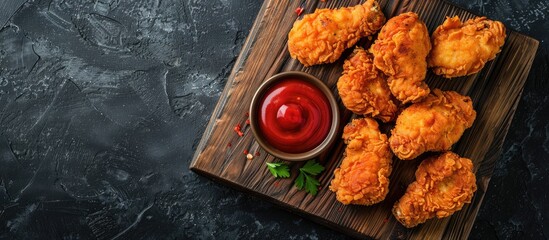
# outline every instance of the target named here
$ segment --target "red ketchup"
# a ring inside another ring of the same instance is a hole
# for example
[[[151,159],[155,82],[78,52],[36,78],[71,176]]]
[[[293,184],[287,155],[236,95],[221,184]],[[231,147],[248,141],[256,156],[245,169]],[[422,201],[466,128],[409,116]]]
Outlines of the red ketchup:
[[[285,79],[273,84],[262,97],[259,109],[259,127],[265,138],[269,144],[281,151],[291,153],[302,153],[313,149],[319,145],[325,139],[329,132],[332,120],[332,113],[328,99],[321,90],[311,83],[306,80],[293,79]]]

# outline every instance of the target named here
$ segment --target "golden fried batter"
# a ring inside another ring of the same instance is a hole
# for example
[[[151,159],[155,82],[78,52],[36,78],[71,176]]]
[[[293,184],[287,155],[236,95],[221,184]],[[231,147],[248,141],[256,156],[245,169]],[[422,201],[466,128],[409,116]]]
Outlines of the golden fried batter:
[[[377,39],[370,49],[374,56],[374,65],[388,76],[388,84],[394,96],[403,103],[416,102],[428,95],[430,91],[427,85],[424,81],[426,74],[427,67],[426,58],[431,48],[429,36],[425,23],[420,20],[417,14],[410,12],[399,15],[390,19],[382,28]]]
[[[428,58],[428,64],[433,70],[435,74],[442,75],[447,78],[464,76],[477,73],[484,67],[485,63],[495,58],[496,54],[500,52],[506,38],[505,27],[501,22],[489,20],[484,17],[478,17],[462,23],[457,15],[456,17],[446,19],[442,25],[437,28],[433,34],[432,39],[433,48]]]
[[[396,156],[403,160],[408,160],[413,159],[425,152],[430,151],[442,151],[449,150],[453,144],[457,142],[467,128],[471,127],[476,117],[476,112],[473,108],[471,97],[463,96],[456,92],[452,91],[443,91],[436,89],[422,101],[411,105],[402,112],[398,117],[396,121],[396,125],[392,130],[392,134],[389,140],[390,146]]]
[[[352,47],[360,38],[371,35],[378,31],[385,22],[385,18],[376,0],[368,0],[364,3],[353,7],[347,7],[336,9],[317,9],[314,13],[305,15],[302,19],[295,22],[288,36],[288,47],[291,57],[299,60],[303,65],[308,66],[325,63],[331,63],[337,60],[345,49]]]
[[[387,142],[387,136],[379,131],[379,127],[377,122],[370,118],[364,118],[360,119],[355,119],[344,128],[343,138],[347,146],[345,152],[345,156],[339,168],[334,171],[334,177],[329,188],[336,193],[337,200],[344,204],[371,205],[384,200],[388,192],[389,180],[388,178],[392,170],[392,155]]]
[[[445,152],[438,156],[434,156],[422,161],[415,173],[416,180],[408,186],[405,194],[395,204],[393,208],[393,213],[397,220],[402,223],[405,227],[410,228],[422,223],[433,217],[442,218],[450,216],[455,212],[461,210],[465,203],[470,203],[474,193],[477,189],[476,182],[476,178],[473,172],[473,164],[471,160],[466,158],[462,158],[453,152]]]
[[[373,64],[371,55],[364,49],[357,47],[348,59],[344,61],[343,70],[343,74],[339,79],[337,83],[338,92],[346,108],[357,114],[365,115],[380,119],[384,122],[392,121],[396,116],[397,106],[394,102],[384,75],[377,70]]]

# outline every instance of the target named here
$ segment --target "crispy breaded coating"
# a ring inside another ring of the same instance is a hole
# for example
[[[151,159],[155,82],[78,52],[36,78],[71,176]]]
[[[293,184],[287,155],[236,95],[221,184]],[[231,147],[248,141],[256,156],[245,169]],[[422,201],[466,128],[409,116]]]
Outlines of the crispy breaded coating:
[[[343,139],[347,145],[344,158],[340,166],[334,172],[334,177],[329,188],[336,193],[337,200],[344,204],[371,205],[384,200],[388,192],[389,180],[389,176],[392,170],[392,154],[389,148],[386,135],[380,132],[378,123],[374,120],[370,118],[363,118],[359,119],[355,119],[344,128]]]
[[[428,58],[428,64],[437,75],[442,75],[447,78],[457,77],[469,75],[479,72],[484,67],[485,63],[495,58],[496,54],[500,52],[506,38],[505,27],[501,22],[489,20],[485,17],[477,17],[462,23],[457,15],[451,18],[447,17],[443,24],[436,29],[433,34],[432,39],[433,48]]]
[[[393,210],[393,214],[398,221],[402,223],[405,227],[410,228],[422,223],[429,219],[436,217],[441,218],[447,217],[451,215],[455,212],[461,210],[465,203],[470,203],[474,193],[477,189],[476,182],[476,178],[473,172],[473,164],[471,160],[466,158],[462,158],[453,152],[445,152],[438,156],[431,157],[422,161],[415,173],[416,180],[409,185],[404,195],[394,205]]]
[[[339,94],[345,107],[356,114],[364,115],[380,119],[384,122],[388,122],[394,120],[396,116],[397,108],[384,76],[381,72],[374,67],[372,60],[372,56],[364,49],[357,47],[344,63],[342,76],[338,79],[337,86]]]
[[[408,12],[399,15],[388,20],[381,30],[376,40],[370,49],[374,56],[374,65],[388,76],[388,84],[394,96],[403,103],[416,102],[429,94],[430,90],[425,81],[427,67],[426,58],[431,48],[428,31],[424,22],[419,19],[418,15],[412,12]]]
[[[422,101],[411,105],[403,111],[398,117],[396,121],[396,125],[392,130],[389,140],[390,146],[396,156],[403,160],[408,160],[413,159],[425,152],[430,151],[441,151],[450,150],[451,146],[457,142],[467,128],[471,127],[476,117],[476,112],[473,108],[471,97],[461,95],[453,91],[443,91],[436,89]]]
[[[345,7],[337,9],[316,9],[314,13],[304,15],[302,19],[295,22],[288,35],[288,47],[291,57],[299,60],[303,65],[308,66],[325,63],[331,63],[339,59],[344,50],[353,46],[360,38],[372,35],[380,29],[385,22],[385,17],[376,0],[368,0],[364,3],[353,7]]]

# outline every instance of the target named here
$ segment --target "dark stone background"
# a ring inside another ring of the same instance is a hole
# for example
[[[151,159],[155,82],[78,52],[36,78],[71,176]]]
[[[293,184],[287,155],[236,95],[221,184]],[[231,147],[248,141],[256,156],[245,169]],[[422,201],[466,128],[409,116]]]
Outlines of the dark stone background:
[[[212,182],[188,170],[192,155],[262,2],[254,0],[229,1],[149,0],[128,1],[114,0],[62,0],[42,1],[2,0],[0,4],[0,94],[0,239],[264,239],[346,239],[342,234],[318,225],[261,200]],[[543,239],[549,236],[549,200],[547,196],[549,165],[549,50],[549,3],[545,0],[451,0],[458,5],[503,22],[510,28],[537,38],[541,45],[503,149],[503,155],[497,163],[487,194],[471,234],[472,239]]]

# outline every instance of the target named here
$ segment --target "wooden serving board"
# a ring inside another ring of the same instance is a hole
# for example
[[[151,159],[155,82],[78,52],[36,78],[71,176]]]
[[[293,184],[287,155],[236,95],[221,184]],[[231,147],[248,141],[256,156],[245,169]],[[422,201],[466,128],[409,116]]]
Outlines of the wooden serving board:
[[[304,163],[293,163],[291,179],[274,179],[264,163],[278,160],[267,154],[258,145],[245,121],[252,96],[261,83],[276,73],[292,70],[305,71],[325,81],[337,96],[336,82],[341,74],[343,60],[351,51],[346,52],[339,62],[306,68],[290,57],[287,48],[287,34],[298,16],[293,12],[302,1],[265,0],[222,93],[190,166],[192,170],[239,189],[268,199],[291,211],[295,212],[320,223],[357,237],[412,239],[462,239],[467,238],[486,191],[495,163],[501,156],[503,142],[514,114],[538,46],[539,41],[509,30],[505,45],[494,61],[487,63],[481,73],[467,77],[447,80],[429,73],[426,81],[430,87],[457,91],[472,97],[478,118],[453,149],[456,153],[474,160],[478,189],[471,203],[464,206],[462,210],[447,218],[431,220],[415,228],[407,229],[401,226],[392,215],[391,208],[404,192],[407,186],[414,179],[413,174],[420,160],[408,161],[393,160],[393,172],[391,176],[390,191],[385,201],[373,206],[345,206],[336,201],[335,194],[328,189],[334,170],[340,163],[345,145],[341,139],[327,152],[316,159],[327,168],[319,177],[321,188],[317,196],[312,196],[292,186],[298,170]],[[409,11],[415,12],[425,21],[430,32],[443,22],[446,16],[458,15],[463,19],[469,19],[476,15],[441,0],[379,0],[387,18]],[[305,13],[313,12],[315,8],[334,8],[359,4],[361,0],[329,0],[324,2],[309,0],[305,2]],[[342,128],[353,115],[344,109],[340,101]],[[233,129],[239,123],[245,136],[240,137]],[[255,156],[251,161],[246,158],[245,150]]]

